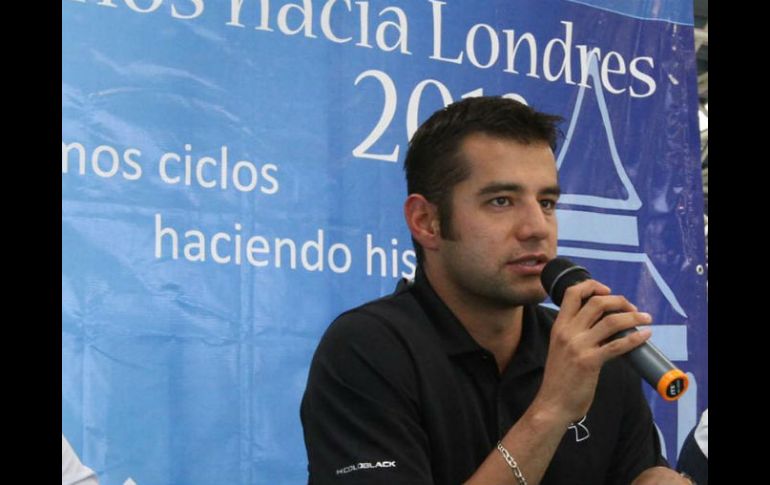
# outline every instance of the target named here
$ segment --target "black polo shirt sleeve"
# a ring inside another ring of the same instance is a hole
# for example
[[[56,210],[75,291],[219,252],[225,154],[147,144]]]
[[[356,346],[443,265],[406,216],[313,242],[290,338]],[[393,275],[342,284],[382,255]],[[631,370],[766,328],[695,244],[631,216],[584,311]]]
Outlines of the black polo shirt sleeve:
[[[640,378],[626,362],[619,359],[615,364],[622,368],[623,376],[622,381],[625,388],[623,412],[620,435],[611,460],[610,476],[607,483],[621,485],[629,484],[646,469],[656,466],[669,466],[662,455],[659,437],[653,419],[651,411],[642,391],[642,383]]]
[[[321,340],[313,358],[301,407],[301,416],[309,463],[309,484],[392,484],[415,485],[432,484],[428,438],[422,426],[418,404],[419,392],[411,352],[398,333],[383,319],[363,308],[346,313],[333,322]]]

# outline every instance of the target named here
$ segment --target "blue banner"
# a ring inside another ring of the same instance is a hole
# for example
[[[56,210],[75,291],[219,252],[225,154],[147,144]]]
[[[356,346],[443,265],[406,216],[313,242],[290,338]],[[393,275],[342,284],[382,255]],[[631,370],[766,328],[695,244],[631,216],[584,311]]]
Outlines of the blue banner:
[[[691,3],[649,1],[627,12],[621,2],[552,0],[360,0],[62,0],[62,431],[84,462],[107,484],[301,484],[308,478],[298,409],[313,351],[325,327],[343,310],[391,292],[399,278],[414,275],[415,257],[402,214],[405,186],[402,165],[409,137],[434,110],[467,96],[506,95],[565,118],[557,159],[564,194],[559,205],[559,253],[587,266],[595,276],[654,316],[653,341],[690,376],[691,388],[681,400],[669,404],[645,387],[670,462],[674,462],[681,443],[708,404],[708,373],[706,285],[696,79]]]

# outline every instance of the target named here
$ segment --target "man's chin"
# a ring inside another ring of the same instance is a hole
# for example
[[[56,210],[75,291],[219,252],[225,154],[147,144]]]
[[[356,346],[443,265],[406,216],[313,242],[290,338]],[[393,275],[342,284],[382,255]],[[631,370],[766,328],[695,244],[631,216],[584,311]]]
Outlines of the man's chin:
[[[530,305],[542,303],[546,299],[547,295],[544,291],[534,291],[529,293],[519,292],[515,294],[499,295],[497,301],[501,306],[510,307],[516,307],[526,305]]]
[[[529,299],[524,298],[525,302],[524,304],[538,304],[543,303],[546,299],[547,295],[543,292],[541,293],[536,294],[532,295]]]
[[[523,303],[520,304],[537,304],[541,303],[545,301],[548,295],[538,282],[537,287],[525,288],[518,291],[516,295],[517,299]]]

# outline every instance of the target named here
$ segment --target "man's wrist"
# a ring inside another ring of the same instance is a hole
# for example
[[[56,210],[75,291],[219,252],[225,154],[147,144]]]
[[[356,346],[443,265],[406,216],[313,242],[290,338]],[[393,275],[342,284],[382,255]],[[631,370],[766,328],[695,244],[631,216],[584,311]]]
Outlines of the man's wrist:
[[[572,420],[568,419],[566,413],[562,412],[553,406],[544,405],[536,400],[532,404],[525,413],[524,417],[527,418],[532,427],[539,431],[550,429],[561,430],[565,429],[571,424]]]

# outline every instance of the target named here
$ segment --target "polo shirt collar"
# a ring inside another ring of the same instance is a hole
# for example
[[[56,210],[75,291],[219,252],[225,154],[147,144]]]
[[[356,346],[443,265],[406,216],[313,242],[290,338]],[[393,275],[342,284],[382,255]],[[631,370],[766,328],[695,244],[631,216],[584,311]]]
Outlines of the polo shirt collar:
[[[524,306],[522,334],[517,350],[508,366],[506,373],[513,370],[515,375],[520,375],[535,369],[544,368],[550,339],[551,319],[547,318],[542,307],[533,304]]]
[[[448,355],[452,356],[467,353],[485,351],[482,347],[474,340],[457,318],[440,298],[434,290],[420,266],[417,270],[411,290],[427,314],[441,340],[442,346]]]
[[[410,288],[427,314],[440,338],[441,344],[447,354],[453,356],[476,352],[487,352],[473,338],[457,318],[436,293],[420,266],[416,271],[414,281]],[[536,305],[526,305],[524,309],[522,335],[518,348],[509,367],[516,367],[520,372],[544,366],[546,358],[550,331],[550,321],[542,316],[544,310]]]

